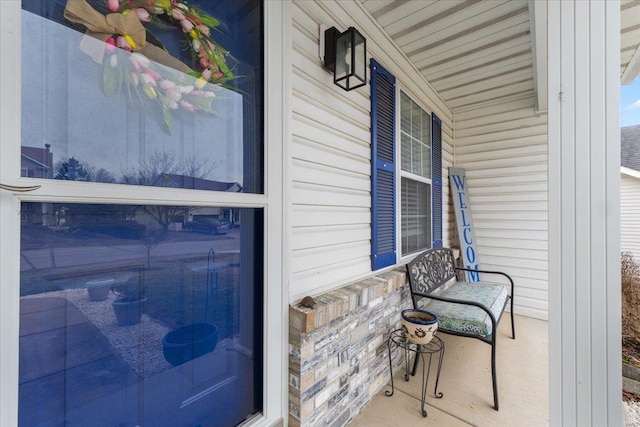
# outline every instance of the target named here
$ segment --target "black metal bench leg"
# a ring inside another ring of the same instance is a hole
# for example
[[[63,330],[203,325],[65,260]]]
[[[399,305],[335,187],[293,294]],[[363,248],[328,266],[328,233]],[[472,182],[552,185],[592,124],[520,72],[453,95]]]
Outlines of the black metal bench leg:
[[[515,339],[515,329],[514,314],[513,301],[513,297],[510,297],[510,315],[511,319],[512,335],[512,339]]]
[[[494,408],[497,412],[499,408],[498,396],[497,381],[496,374],[497,376],[496,365],[496,345],[495,334],[494,334],[491,345],[492,353],[492,380],[493,386]]]

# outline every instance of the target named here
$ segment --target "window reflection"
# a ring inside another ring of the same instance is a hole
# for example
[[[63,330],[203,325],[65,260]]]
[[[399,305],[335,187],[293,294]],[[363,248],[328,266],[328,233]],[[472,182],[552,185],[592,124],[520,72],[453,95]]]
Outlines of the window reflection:
[[[208,190],[258,193],[262,191],[262,141],[261,20],[254,19],[260,12],[260,2],[252,1],[248,7],[238,11],[233,1],[223,1],[207,6],[208,12],[222,19],[218,37],[233,54],[235,79],[221,84],[205,83],[188,73],[149,59],[141,54],[120,49],[105,50],[106,43],[85,35],[85,26],[71,22],[62,15],[67,1],[24,1],[22,43],[29,55],[22,55],[22,175],[27,177]],[[169,57],[179,65],[188,62],[175,32],[160,31],[153,31],[167,48]],[[104,1],[89,1],[100,13],[106,13]]]
[[[21,247],[20,384],[19,425],[139,425],[170,426],[191,425],[232,426],[261,409],[261,355],[262,211],[258,209],[173,206],[148,206],[24,203],[22,207]]]

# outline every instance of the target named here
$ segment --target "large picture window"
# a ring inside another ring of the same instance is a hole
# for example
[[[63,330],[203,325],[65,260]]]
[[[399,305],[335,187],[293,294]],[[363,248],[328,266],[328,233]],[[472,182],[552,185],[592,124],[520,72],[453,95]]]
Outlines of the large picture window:
[[[39,190],[19,200],[20,219],[2,218],[15,235],[11,263],[4,264],[20,270],[2,282],[11,299],[16,344],[4,350],[15,363],[15,400],[4,404],[17,410],[11,425],[196,426],[231,427],[265,415],[270,397],[266,396],[264,321],[270,314],[265,311],[265,247],[275,240],[265,233],[269,207],[264,186],[264,3],[259,0],[210,2],[71,0],[23,0],[10,19],[3,19],[3,37],[11,31],[11,22],[21,18],[20,54],[2,62],[3,73],[11,59],[20,64],[14,99],[3,98],[3,118],[7,103],[19,106],[14,132],[3,133],[3,149],[11,144],[10,156],[2,155],[2,171],[14,169],[8,181],[28,182]]]

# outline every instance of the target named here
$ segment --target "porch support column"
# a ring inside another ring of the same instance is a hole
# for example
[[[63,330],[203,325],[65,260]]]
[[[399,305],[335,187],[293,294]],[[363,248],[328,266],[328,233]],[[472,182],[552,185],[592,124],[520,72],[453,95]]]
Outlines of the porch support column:
[[[619,207],[620,155],[619,94],[620,76],[620,5],[618,1],[565,0],[547,2],[548,51],[549,234],[550,390],[550,426],[622,426],[621,389],[621,329]]]

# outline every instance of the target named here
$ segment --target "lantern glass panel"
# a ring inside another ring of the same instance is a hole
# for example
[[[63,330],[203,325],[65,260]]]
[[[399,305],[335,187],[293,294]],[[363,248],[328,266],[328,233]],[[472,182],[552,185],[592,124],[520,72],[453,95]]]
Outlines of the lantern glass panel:
[[[352,71],[351,54],[352,47],[350,33],[347,31],[339,36],[336,41],[336,54],[335,77],[336,81],[343,79],[349,75]]]
[[[346,31],[338,35],[335,40],[335,55],[334,78],[334,83],[348,91],[366,84],[366,40],[355,28],[351,27]]]

